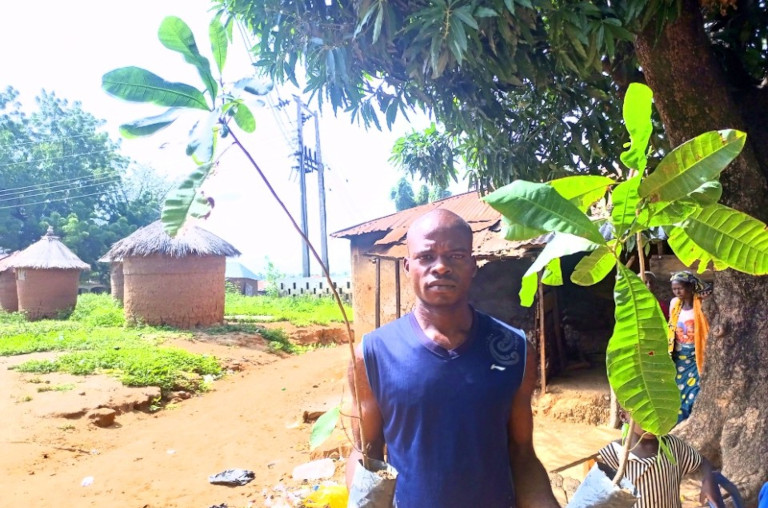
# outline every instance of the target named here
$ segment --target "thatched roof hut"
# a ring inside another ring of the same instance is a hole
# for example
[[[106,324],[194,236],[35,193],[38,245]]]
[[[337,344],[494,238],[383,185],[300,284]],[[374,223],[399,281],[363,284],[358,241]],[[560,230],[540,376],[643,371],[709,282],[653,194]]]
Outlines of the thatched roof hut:
[[[14,269],[10,265],[10,261],[15,253],[0,256],[0,310],[7,312],[14,312],[18,311],[18,302],[16,282]]]
[[[225,260],[227,256],[236,256],[241,253],[227,242],[206,230],[194,225],[186,225],[174,239],[166,233],[161,222],[156,221],[114,244],[102,259],[122,266],[124,306],[126,318],[129,322],[139,322],[156,325],[169,325],[184,328],[213,325],[223,321],[224,312]]]
[[[15,269],[15,274],[18,302],[18,310],[27,314],[28,319],[53,318],[72,311],[77,302],[79,276],[81,271],[90,269],[90,265],[82,261],[53,234],[53,229],[49,227],[47,233],[37,242],[17,254],[8,262],[8,266]]]

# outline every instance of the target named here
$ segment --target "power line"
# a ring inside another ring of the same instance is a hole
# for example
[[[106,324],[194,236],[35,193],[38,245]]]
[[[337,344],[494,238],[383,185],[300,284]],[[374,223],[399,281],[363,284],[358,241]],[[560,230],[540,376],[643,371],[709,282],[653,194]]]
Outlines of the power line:
[[[98,135],[100,133],[88,133],[90,134],[85,134],[73,136],[67,136],[51,137],[51,138],[33,141],[22,142],[4,143],[0,144],[0,148],[8,146],[20,146],[34,144],[43,144],[49,142],[53,142],[57,141],[64,140],[76,139],[86,137],[93,137]]]
[[[32,192],[40,190],[43,188],[51,189],[62,186],[73,185],[77,182],[84,183],[97,180],[118,177],[114,174],[112,175],[91,175],[70,179],[52,180],[27,186],[13,188],[9,188],[0,190],[0,198],[2,198],[4,194],[15,193],[22,193],[27,191]]]
[[[33,164],[39,162],[46,162],[58,160],[67,159],[88,155],[111,152],[111,150],[99,150],[101,151],[96,151],[74,154],[63,156],[55,157],[51,157],[33,160],[20,161],[8,163],[0,164],[0,167],[9,167],[14,165],[25,164]]]
[[[84,185],[66,187],[59,190],[38,192],[39,193],[25,195],[23,194],[15,196],[5,197],[0,198],[0,203],[37,197],[40,196],[46,196],[78,190],[95,187],[105,187],[110,185],[119,181],[119,176],[110,180]],[[23,207],[23,204],[18,205]]]
[[[32,206],[40,204],[47,204],[55,202],[79,199],[86,197],[102,194],[102,192],[96,192],[92,193],[76,196],[66,197],[41,201],[33,203],[27,203],[19,205],[12,205],[0,206],[0,210],[7,209],[15,208],[26,207]]]

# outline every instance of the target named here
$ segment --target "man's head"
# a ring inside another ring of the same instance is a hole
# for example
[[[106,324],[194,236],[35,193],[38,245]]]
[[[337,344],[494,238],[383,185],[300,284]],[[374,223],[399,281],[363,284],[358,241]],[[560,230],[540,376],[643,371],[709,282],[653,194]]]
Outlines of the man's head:
[[[466,304],[470,285],[477,268],[472,253],[472,230],[464,220],[453,212],[439,208],[418,218],[409,228],[407,236],[408,257],[404,260],[404,266],[411,279],[416,296],[422,304],[433,307],[449,307]]]

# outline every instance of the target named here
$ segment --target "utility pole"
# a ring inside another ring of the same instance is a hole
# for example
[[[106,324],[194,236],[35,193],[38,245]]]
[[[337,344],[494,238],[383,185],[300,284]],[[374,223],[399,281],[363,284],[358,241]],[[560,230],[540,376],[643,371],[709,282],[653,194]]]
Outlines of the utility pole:
[[[304,107],[300,98],[297,94],[294,98],[297,106],[297,153],[300,191],[301,207],[301,219],[300,223],[302,231],[307,238],[309,237],[308,228],[307,195],[306,190],[306,182],[305,153],[303,137],[303,126],[304,120],[303,113]],[[306,242],[302,241],[302,273],[304,277],[310,277],[309,252],[309,248]]]
[[[314,111],[314,120],[316,151],[314,160],[318,174],[318,184],[320,223],[321,247],[321,255],[322,261],[325,266],[330,272],[328,256],[327,233],[327,226],[326,221],[327,217],[326,210],[324,179],[324,166],[322,161],[321,150],[319,124],[319,111]]]

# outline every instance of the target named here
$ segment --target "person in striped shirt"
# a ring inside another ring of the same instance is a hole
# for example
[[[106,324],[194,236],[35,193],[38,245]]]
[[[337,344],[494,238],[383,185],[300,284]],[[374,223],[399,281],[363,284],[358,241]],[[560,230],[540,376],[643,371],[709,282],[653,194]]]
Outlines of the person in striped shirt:
[[[644,431],[635,424],[634,429],[627,437],[630,441],[631,450],[624,476],[636,487],[639,498],[634,508],[681,508],[680,484],[685,475],[699,471],[701,476],[702,486],[700,501],[710,500],[716,508],[724,508],[722,498],[719,494],[717,484],[713,476],[712,464],[695,449],[680,438],[672,435],[658,436]],[[617,471],[623,452],[622,440],[616,440],[600,450],[598,460]],[[659,440],[663,441],[674,460],[670,460],[660,448]],[[629,421],[628,414],[622,410],[621,417],[625,423]]]

